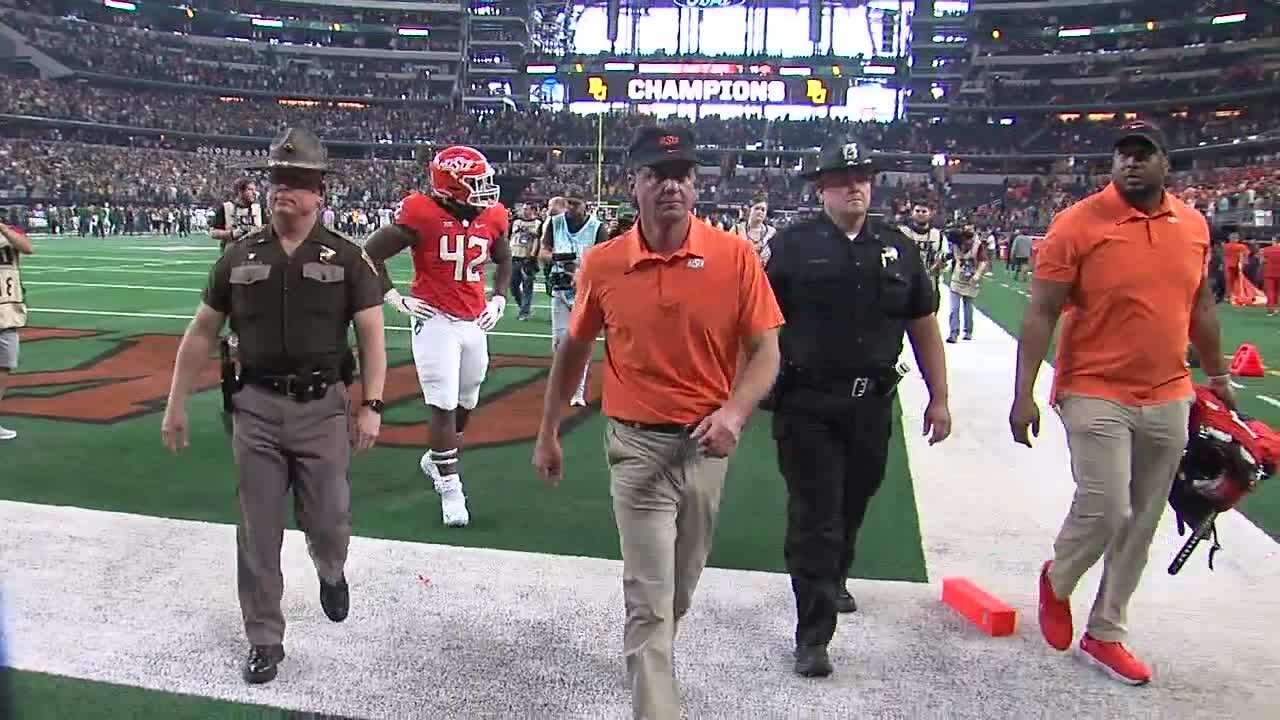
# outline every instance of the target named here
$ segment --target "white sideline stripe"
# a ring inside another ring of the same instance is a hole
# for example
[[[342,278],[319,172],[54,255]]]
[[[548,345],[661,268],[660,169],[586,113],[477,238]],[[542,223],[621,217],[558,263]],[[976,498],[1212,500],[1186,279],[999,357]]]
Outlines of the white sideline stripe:
[[[106,311],[82,309],[56,308],[39,307],[31,310],[30,315],[36,318],[40,313],[117,317],[151,319],[191,320],[192,315],[168,314],[162,313]],[[552,334],[522,333],[499,331],[489,331],[487,335],[494,336],[523,338],[552,339]],[[390,331],[411,332],[412,328],[405,326],[388,325],[384,328]]]
[[[1280,407],[1280,401],[1268,396],[1264,395],[1257,395],[1258,399],[1276,407]]]

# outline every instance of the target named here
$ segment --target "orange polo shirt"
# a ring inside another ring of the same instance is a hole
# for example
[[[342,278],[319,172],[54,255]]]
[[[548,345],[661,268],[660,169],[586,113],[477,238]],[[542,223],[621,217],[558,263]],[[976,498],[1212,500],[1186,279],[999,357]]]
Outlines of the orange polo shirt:
[[[666,256],[652,252],[640,237],[638,224],[622,235],[588,249],[583,257],[569,330],[574,339],[590,343],[603,329],[607,338],[602,406],[605,416],[646,424],[694,424],[721,407],[728,399],[740,355],[750,337],[781,326],[784,320],[767,278],[751,245],[734,235],[712,227],[691,215],[686,245]]]
[[[1272,245],[1263,248],[1260,252],[1263,263],[1263,277],[1267,279],[1280,279],[1280,245]]]
[[[1190,396],[1193,391],[1185,360],[1192,310],[1199,287],[1207,273],[1209,254],[1209,229],[1202,215],[1166,192],[1160,208],[1149,216],[1126,202],[1112,184],[1063,211],[1053,221],[1038,255],[1034,278],[1071,284],[1058,339],[1053,398],[1069,393],[1093,396],[1132,406],[1159,404]]]
[[[1243,243],[1237,242],[1227,242],[1223,244],[1224,266],[1227,270],[1234,271],[1242,269],[1242,263],[1247,258],[1249,250],[1248,246]]]

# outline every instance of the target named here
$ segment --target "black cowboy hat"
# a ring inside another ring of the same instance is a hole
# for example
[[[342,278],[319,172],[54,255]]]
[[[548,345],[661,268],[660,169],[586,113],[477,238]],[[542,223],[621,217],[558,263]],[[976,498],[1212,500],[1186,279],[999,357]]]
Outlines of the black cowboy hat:
[[[813,180],[823,173],[843,170],[851,168],[863,168],[874,171],[875,164],[870,156],[868,149],[855,141],[849,141],[830,144],[823,148],[819,155],[806,162],[807,168],[801,173],[801,177],[807,180]]]

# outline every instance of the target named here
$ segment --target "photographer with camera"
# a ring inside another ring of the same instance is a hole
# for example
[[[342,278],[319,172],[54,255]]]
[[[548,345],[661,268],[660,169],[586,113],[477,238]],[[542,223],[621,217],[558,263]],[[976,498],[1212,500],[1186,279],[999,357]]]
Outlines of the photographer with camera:
[[[977,240],[974,226],[966,225],[960,228],[947,228],[947,247],[933,267],[934,275],[949,263],[952,267],[949,283],[951,294],[948,343],[956,343],[960,337],[962,305],[964,314],[963,318],[964,340],[971,340],[973,335],[973,315],[975,299],[979,293],[981,279],[989,266],[989,257],[986,244]]]
[[[553,353],[561,343],[568,330],[576,292],[575,275],[587,248],[608,239],[607,228],[596,215],[588,213],[585,199],[579,191],[569,191],[564,197],[566,212],[549,216],[541,241],[541,257],[546,263],[546,286],[552,298],[552,311]],[[580,383],[571,400],[571,406],[586,406],[585,391],[588,370],[584,369]]]

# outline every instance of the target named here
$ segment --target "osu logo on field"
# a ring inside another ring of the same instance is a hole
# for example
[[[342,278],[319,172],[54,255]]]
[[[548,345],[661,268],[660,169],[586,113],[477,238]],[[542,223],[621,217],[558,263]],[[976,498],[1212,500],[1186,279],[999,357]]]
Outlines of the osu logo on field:
[[[24,344],[62,340],[97,343],[105,349],[88,361],[67,369],[21,372],[11,375],[4,408],[5,414],[85,423],[112,424],[163,411],[172,378],[172,368],[180,336],[153,334],[118,337],[101,331],[30,327],[21,331]],[[546,371],[526,380],[508,385],[486,397],[473,414],[466,437],[467,448],[532,441],[536,436],[545,391]],[[379,446],[420,448],[426,441],[426,418],[416,369],[409,364],[389,368],[383,396],[388,406],[410,402],[422,420],[402,423],[383,421]],[[550,370],[551,358],[492,355],[489,369],[508,367]],[[219,385],[219,367],[212,357],[195,382],[195,392],[212,391]],[[592,371],[587,400],[593,402],[600,397],[599,370]],[[587,418],[595,410],[573,407],[568,422]],[[218,417],[192,417],[194,425],[220,426]],[[351,388],[352,399],[361,397],[358,383]]]

